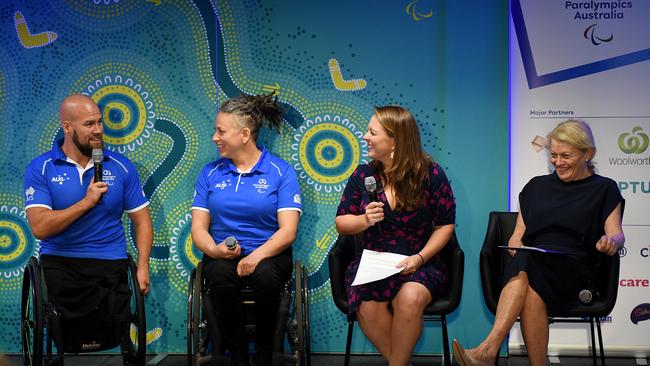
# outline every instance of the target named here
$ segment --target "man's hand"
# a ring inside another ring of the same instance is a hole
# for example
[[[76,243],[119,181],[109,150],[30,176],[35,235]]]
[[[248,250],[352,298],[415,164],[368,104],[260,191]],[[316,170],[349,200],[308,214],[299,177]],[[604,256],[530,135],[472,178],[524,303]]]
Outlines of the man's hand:
[[[137,274],[136,274],[139,287],[140,291],[143,295],[147,295],[149,291],[150,287],[149,267],[147,266],[139,265],[137,268]]]
[[[102,195],[107,192],[108,186],[106,182],[95,182],[93,178],[87,190],[85,198],[88,203],[93,207],[97,205]]]
[[[254,271],[256,267],[263,258],[256,250],[241,260],[239,262],[237,268],[237,274],[241,277],[249,275]]]

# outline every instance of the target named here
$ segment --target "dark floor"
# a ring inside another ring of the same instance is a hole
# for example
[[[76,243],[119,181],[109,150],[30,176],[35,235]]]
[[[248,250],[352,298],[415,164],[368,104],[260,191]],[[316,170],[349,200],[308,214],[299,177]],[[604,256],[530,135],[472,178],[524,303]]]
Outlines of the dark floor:
[[[70,356],[65,358],[65,366],[122,366],[121,357],[116,355],[82,355],[80,356]],[[147,357],[148,365],[169,366],[177,366],[186,365],[186,358],[182,355],[173,355],[159,356],[151,355]],[[316,354],[312,356],[312,366],[334,366],[343,365],[344,359],[343,355],[332,355]],[[364,355],[358,356],[352,356],[350,363],[352,365],[372,366],[387,365],[380,356]],[[561,357],[559,365],[570,366],[587,366],[592,364],[591,359],[587,358],[569,357]],[[413,366],[434,365],[442,365],[442,357],[438,356],[434,357],[417,356],[412,359]],[[528,361],[525,357],[515,356],[507,358],[501,358],[498,365],[513,366],[528,365]],[[608,366],[627,366],[637,365],[636,360],[632,358],[608,358],[606,362]],[[0,356],[0,366],[18,366],[22,365],[22,356],[11,355],[9,356]]]

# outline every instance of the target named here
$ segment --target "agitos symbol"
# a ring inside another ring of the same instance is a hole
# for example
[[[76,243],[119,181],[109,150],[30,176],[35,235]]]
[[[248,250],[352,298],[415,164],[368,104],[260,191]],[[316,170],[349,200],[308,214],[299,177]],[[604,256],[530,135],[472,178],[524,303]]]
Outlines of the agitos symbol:
[[[589,39],[593,45],[599,45],[604,42],[610,42],[614,39],[613,34],[610,33],[610,36],[607,38],[601,38],[595,35],[595,28],[597,24],[596,22],[585,29],[583,35],[585,39]]]

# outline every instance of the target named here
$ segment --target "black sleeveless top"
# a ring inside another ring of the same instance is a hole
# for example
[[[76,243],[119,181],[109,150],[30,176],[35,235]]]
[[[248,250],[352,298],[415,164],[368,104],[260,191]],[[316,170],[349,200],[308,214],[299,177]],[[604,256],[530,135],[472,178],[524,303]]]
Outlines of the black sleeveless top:
[[[576,259],[597,266],[599,261],[595,245],[604,233],[604,223],[620,201],[624,205],[624,200],[620,193],[616,182],[611,179],[595,174],[579,181],[563,182],[555,172],[548,175],[535,177],[528,182],[519,195],[520,209],[526,228],[522,241],[525,245],[557,250],[567,254]]]

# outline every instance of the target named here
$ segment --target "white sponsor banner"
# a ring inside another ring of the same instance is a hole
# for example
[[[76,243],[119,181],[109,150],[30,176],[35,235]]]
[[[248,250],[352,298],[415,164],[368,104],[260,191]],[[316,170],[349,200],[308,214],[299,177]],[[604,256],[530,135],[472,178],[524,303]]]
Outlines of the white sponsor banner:
[[[650,0],[617,1],[511,0],[511,183],[511,210],[518,211],[518,193],[532,177],[552,172],[544,137],[559,123],[569,118],[582,119],[589,123],[593,130],[597,148],[595,160],[597,173],[616,180],[626,201],[623,226],[626,236],[626,251],[622,257],[618,301],[612,314],[604,319],[603,334],[606,351],[612,355],[644,357],[650,353],[650,240],[650,146],[650,46]],[[589,339],[589,326],[580,324],[553,324],[550,333],[549,350],[551,354],[587,354]],[[518,326],[511,333],[509,345],[513,353],[523,348],[523,341]]]

